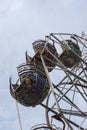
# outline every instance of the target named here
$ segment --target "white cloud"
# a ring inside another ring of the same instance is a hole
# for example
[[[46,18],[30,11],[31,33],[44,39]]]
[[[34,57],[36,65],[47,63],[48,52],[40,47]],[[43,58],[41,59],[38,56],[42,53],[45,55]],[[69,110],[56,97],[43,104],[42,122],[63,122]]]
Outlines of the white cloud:
[[[70,0],[64,1],[66,0],[60,0],[60,5],[64,7],[68,7],[72,5],[74,1],[75,0]]]
[[[5,15],[10,12],[13,11],[15,11],[20,10],[20,9],[23,5],[23,0],[2,0],[4,1],[0,1],[0,14]]]

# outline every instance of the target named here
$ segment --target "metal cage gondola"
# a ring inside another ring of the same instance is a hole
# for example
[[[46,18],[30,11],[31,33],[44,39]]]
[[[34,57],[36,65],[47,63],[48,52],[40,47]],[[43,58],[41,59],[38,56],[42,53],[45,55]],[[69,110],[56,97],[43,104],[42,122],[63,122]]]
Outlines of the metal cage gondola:
[[[78,63],[80,62],[80,60],[79,56],[81,56],[81,52],[79,46],[77,42],[76,43],[71,40],[67,40],[63,41],[63,44],[66,44],[66,47],[63,48],[63,51],[59,58],[60,60],[64,65],[65,66],[68,68],[72,68],[74,66]]]

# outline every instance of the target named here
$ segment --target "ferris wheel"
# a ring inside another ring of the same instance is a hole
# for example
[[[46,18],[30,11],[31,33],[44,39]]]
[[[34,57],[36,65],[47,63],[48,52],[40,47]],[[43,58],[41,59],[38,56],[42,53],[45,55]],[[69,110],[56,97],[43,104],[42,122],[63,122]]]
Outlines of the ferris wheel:
[[[45,40],[38,40],[32,43],[35,53],[34,57],[30,57],[26,51],[26,63],[22,64],[17,67],[19,78],[16,84],[12,84],[10,78],[10,92],[13,98],[18,102],[25,106],[30,107],[30,106],[34,107],[39,104],[46,109],[46,121],[47,123],[45,127],[44,125],[41,127],[47,128],[53,130],[86,130],[87,128],[87,109],[86,111],[87,105],[87,38],[86,36],[83,32],[81,37],[75,34],[63,33],[51,33],[50,35],[46,36],[45,35]],[[50,79],[50,74],[52,75],[53,71],[55,75],[56,84],[55,82],[51,77]],[[38,126],[37,128],[32,128],[33,130],[42,128]]]

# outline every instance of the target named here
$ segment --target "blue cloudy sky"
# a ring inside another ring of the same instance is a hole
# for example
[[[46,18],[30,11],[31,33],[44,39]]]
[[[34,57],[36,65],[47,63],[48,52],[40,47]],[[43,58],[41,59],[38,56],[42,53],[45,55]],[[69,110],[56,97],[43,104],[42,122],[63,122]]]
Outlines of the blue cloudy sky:
[[[21,129],[19,127],[17,113],[16,107],[14,99],[10,96],[9,89],[9,77],[12,76],[13,78],[13,82],[16,82],[17,76],[17,72],[16,68],[20,63],[25,62],[25,53],[26,49],[28,51],[29,55],[33,56],[34,52],[32,48],[32,42],[36,40],[37,39],[44,39],[44,36],[47,35],[52,32],[62,32],[75,33],[79,35],[80,35],[82,30],[83,31],[87,34],[87,0],[0,0],[0,130],[17,130]],[[20,113],[22,122],[23,130],[28,130],[30,129],[32,125],[45,122],[44,121],[44,109],[39,106],[35,108],[27,108],[21,105],[19,105]]]

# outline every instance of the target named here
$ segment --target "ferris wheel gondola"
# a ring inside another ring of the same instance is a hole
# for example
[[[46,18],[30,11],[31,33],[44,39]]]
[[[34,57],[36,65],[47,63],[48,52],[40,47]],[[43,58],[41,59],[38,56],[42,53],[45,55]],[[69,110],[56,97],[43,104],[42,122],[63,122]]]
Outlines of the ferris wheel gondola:
[[[37,63],[35,64],[39,64],[40,62],[40,67],[42,65],[41,58],[40,60],[40,56],[42,53],[45,63],[47,64],[45,65],[49,67],[48,70],[50,72],[54,69],[57,63],[56,59],[52,56],[52,54],[57,57],[58,56],[57,51],[55,47],[53,42],[49,43],[48,41],[44,40],[38,40],[32,43],[33,47],[34,50],[36,55],[35,54],[36,58],[35,59]]]
[[[23,64],[17,67],[20,83],[19,85],[18,83],[14,84],[10,83],[10,92],[13,98],[14,98],[20,103],[25,106],[30,107],[28,106],[32,106],[34,107],[39,104],[44,100],[47,95],[49,91],[49,85],[46,77],[42,75],[35,71],[35,69],[33,65],[29,64]]]
[[[60,60],[64,64],[64,66],[66,66],[67,68],[71,68],[76,65],[75,65],[80,62],[80,58],[77,55],[79,55],[81,57],[81,51],[79,45],[78,45],[78,41],[76,43],[71,40],[66,40],[62,42],[65,42],[63,44],[66,43],[67,44],[67,47],[63,47],[63,51],[62,54],[59,57]],[[78,54],[76,55],[76,54]]]

